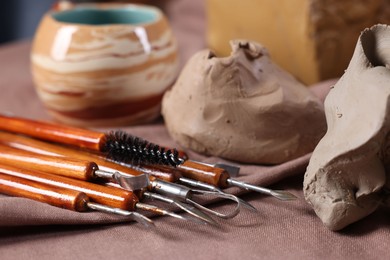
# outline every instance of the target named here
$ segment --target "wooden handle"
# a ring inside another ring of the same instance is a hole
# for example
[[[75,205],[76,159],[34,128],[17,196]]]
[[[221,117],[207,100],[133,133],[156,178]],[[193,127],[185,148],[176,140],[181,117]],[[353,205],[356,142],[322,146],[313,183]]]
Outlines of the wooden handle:
[[[173,173],[172,169],[164,169],[168,167],[161,166],[151,167],[147,166],[133,169],[107,160],[96,154],[89,153],[85,151],[81,151],[40,141],[22,136],[4,132],[0,132],[0,144],[8,146],[38,154],[57,156],[61,156],[71,158],[77,158],[83,160],[95,162],[101,170],[110,171],[116,171],[136,176],[144,173],[148,173],[162,180],[172,182],[176,182],[181,175],[177,171]]]
[[[0,129],[14,133],[17,133],[26,135],[40,139],[65,144],[72,145],[97,151],[104,145],[105,134],[85,129],[66,126],[64,125],[56,124],[25,119],[0,115]]]
[[[20,149],[42,154],[47,154],[57,156],[63,156],[77,158],[92,161],[98,164],[99,168],[103,170],[117,170],[117,171],[132,175],[138,175],[144,172],[148,173],[160,179],[170,182],[174,182],[182,176],[193,179],[205,182],[212,185],[222,188],[226,188],[228,185],[226,181],[229,177],[229,175],[224,169],[208,166],[188,160],[181,164],[174,170],[161,166],[141,166],[136,170],[108,161],[105,159],[94,154],[89,153],[56,145],[17,135],[3,132],[0,132],[0,143],[6,145]]]
[[[182,175],[180,171],[176,169],[165,166],[155,165],[134,165],[134,169],[135,169],[150,176],[154,176],[156,178],[169,182],[175,182],[179,181],[180,177],[182,177]]]
[[[91,201],[108,206],[125,210],[134,210],[138,199],[133,192],[127,191],[122,189],[111,187],[107,187],[87,182],[42,172],[18,168],[12,166],[0,164],[0,171],[1,173],[22,178],[41,183],[85,193],[89,197]]]
[[[27,151],[38,154],[54,156],[60,157],[75,158],[82,160],[89,161],[96,163],[101,170],[114,170],[128,174],[136,176],[142,174],[142,173],[133,169],[118,164],[107,160],[103,158],[96,154],[89,153],[85,151],[82,151],[63,146],[55,145],[26,137],[4,132],[0,132],[0,144]]]
[[[193,161],[187,160],[182,164],[177,167],[181,172],[183,176],[192,179],[204,182],[213,185],[217,187],[224,188],[228,187],[227,179],[230,177],[227,171],[221,168],[209,166],[199,163]]]
[[[58,207],[76,211],[81,212],[89,210],[87,204],[89,200],[86,194],[81,192],[53,186],[29,180],[14,176],[8,175],[0,172],[0,193],[8,195],[26,198],[49,204]]]
[[[0,163],[4,164],[17,166],[21,168],[25,168],[33,170],[36,170],[77,179],[84,180],[91,180],[95,178],[94,173],[98,168],[97,163],[65,157],[58,157],[46,155],[36,154],[31,152],[25,151],[0,144]]]

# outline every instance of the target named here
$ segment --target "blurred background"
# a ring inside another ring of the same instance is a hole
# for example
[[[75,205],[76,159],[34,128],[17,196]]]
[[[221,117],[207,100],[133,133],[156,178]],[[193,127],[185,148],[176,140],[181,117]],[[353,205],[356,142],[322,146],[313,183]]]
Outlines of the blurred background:
[[[361,31],[377,23],[390,24],[390,0],[346,0],[342,1],[326,0],[312,0],[302,1],[280,0],[275,1],[265,0],[14,0],[10,1],[2,1],[0,5],[0,19],[2,23],[0,30],[0,45],[10,42],[32,38],[43,14],[61,2],[69,1],[77,3],[90,2],[125,2],[151,4],[159,7],[165,12],[174,32],[178,39],[182,65],[196,51],[203,47],[207,47],[213,50],[217,56],[228,56],[231,50],[228,42],[232,39],[249,39],[260,43],[268,49],[273,60],[280,66],[292,74],[298,79],[308,85],[325,79],[338,77],[342,75],[349,62]]]
[[[41,18],[44,13],[55,5],[59,0],[13,0],[11,1],[1,1],[0,8],[0,21],[2,25],[0,28],[0,44],[4,44],[10,42],[25,39],[30,39],[32,38]],[[71,2],[103,2],[100,0],[74,0]],[[142,2],[146,3],[150,1],[143,1],[115,0],[114,2]],[[104,2],[111,2],[109,0],[105,0]]]
[[[0,5],[0,19],[2,26],[0,26],[0,45],[5,43],[22,39],[31,38],[33,35],[42,15],[57,1],[53,0],[13,0],[11,1],[2,1]]]

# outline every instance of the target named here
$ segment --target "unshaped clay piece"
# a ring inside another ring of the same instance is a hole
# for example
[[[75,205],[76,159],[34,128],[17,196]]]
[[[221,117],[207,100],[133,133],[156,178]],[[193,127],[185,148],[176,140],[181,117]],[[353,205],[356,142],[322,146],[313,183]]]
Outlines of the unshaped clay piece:
[[[306,199],[313,207],[316,213],[327,227],[332,230],[339,230],[371,213],[378,207],[383,195],[381,191],[386,182],[386,176],[389,172],[390,155],[389,150],[390,116],[390,72],[389,68],[390,60],[390,27],[383,25],[377,25],[362,32],[347,70],[328,95],[325,101],[325,109],[328,127],[328,131],[315,149],[304,177],[304,194]]]
[[[162,112],[168,130],[173,139],[183,146],[204,154],[218,156],[237,161],[249,163],[275,164],[284,162],[311,152],[326,131],[326,122],[322,103],[303,85],[272,62],[266,49],[258,43],[242,40],[231,41],[232,52],[229,57],[218,58],[209,50],[204,50],[197,53],[189,60],[172,89],[165,94],[162,105]]]

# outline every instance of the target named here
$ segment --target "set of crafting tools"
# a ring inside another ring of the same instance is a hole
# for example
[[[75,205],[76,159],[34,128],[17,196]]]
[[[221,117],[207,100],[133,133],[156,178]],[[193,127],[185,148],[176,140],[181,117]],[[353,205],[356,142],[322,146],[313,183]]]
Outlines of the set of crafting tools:
[[[273,196],[281,200],[294,200],[295,196],[285,191],[269,189],[241,182],[232,178],[239,170],[237,166],[227,164],[211,165],[191,160],[184,152],[174,149],[166,148],[120,131],[105,133],[61,125],[8,116],[0,115],[0,193],[8,195],[33,199],[59,207],[81,212],[93,210],[126,216],[146,226],[154,226],[153,221],[139,212],[151,212],[155,215],[167,215],[178,219],[205,224],[217,224],[213,217],[228,219],[236,216],[242,207],[257,211],[252,205],[233,195],[223,192],[224,187],[235,186]],[[203,202],[211,198],[232,200],[236,204],[231,211],[224,213],[206,207]],[[179,214],[165,208],[149,204],[155,200],[168,204],[189,214]]]

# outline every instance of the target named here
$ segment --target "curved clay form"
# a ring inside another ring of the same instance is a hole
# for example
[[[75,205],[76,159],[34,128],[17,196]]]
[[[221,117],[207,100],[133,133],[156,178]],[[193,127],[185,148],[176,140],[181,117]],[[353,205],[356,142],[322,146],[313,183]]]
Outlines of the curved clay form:
[[[390,126],[390,71],[388,67],[390,63],[390,27],[382,25],[378,25],[364,31],[359,38],[355,51],[347,70],[328,95],[325,102],[325,108],[328,127],[328,131],[315,149],[306,172],[304,182],[304,192],[306,200],[312,205],[316,213],[330,230],[338,230],[364,217],[374,211],[380,202],[381,196],[380,192],[385,184],[390,161],[390,154],[388,150]]]
[[[272,62],[265,47],[253,42],[236,40],[231,42],[233,51],[229,57],[218,58],[208,50],[201,51],[194,55],[186,65],[173,88],[164,95],[162,106],[162,111],[168,131],[173,138],[183,146],[205,154],[218,156],[241,162],[271,164],[281,163],[303,155],[312,151],[326,130],[326,123],[322,103],[304,86]]]

